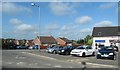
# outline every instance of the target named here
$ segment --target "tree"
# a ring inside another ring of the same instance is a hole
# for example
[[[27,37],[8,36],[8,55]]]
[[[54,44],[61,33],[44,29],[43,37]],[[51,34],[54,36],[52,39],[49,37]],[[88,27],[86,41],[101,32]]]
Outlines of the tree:
[[[88,35],[84,38],[85,45],[86,44],[87,44],[90,39],[92,39],[92,36]]]
[[[93,39],[89,39],[91,40],[88,40],[87,45],[92,45],[93,41]]]
[[[84,44],[84,40],[82,39],[78,40],[77,39],[77,43],[80,44]]]

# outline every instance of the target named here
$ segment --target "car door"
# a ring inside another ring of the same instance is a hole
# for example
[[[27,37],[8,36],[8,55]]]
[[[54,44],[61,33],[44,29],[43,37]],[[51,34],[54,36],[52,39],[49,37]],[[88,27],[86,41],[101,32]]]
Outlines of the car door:
[[[92,55],[93,52],[92,47],[88,46],[87,48],[86,46],[86,55]]]
[[[92,55],[93,54],[93,50],[91,46],[89,46],[89,55]]]
[[[85,49],[86,53],[84,54],[89,55],[89,48],[87,46]]]

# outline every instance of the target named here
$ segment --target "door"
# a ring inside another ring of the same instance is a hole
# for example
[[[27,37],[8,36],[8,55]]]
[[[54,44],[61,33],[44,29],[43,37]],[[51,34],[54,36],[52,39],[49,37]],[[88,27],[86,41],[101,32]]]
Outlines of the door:
[[[93,50],[91,46],[87,46],[89,47],[86,47],[87,55],[92,55],[93,54]]]

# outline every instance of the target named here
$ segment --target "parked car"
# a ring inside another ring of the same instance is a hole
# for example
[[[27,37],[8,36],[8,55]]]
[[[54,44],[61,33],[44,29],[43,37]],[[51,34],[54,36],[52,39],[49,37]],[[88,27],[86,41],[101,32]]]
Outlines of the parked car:
[[[98,59],[103,58],[109,58],[113,60],[115,59],[115,52],[113,47],[111,46],[106,46],[102,47],[100,50],[98,50],[96,58]]]
[[[65,46],[57,52],[59,53],[57,54],[67,55],[71,54],[69,53],[76,47],[70,46]]]
[[[28,49],[28,47],[26,46],[16,46],[16,49]]]
[[[31,46],[28,48],[32,50],[33,49],[38,49],[38,46],[34,45],[36,46]]]
[[[53,46],[52,48],[48,48],[48,53],[52,53],[57,54],[58,51],[64,47],[58,46]]]
[[[56,45],[51,45],[53,46],[49,46],[48,45],[47,50],[52,48]]]
[[[94,57],[95,53],[94,49],[90,46],[80,46],[72,50],[70,54],[72,55],[83,56],[93,55]]]

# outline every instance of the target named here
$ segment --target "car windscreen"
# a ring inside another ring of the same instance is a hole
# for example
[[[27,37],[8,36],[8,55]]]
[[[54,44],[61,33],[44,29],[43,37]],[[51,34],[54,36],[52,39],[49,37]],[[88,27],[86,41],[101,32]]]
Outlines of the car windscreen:
[[[63,48],[63,49],[67,49],[69,47],[66,46],[64,47]]]
[[[92,47],[91,46],[87,46],[86,49],[92,49]]]
[[[60,46],[59,49],[62,49],[64,47]]]
[[[113,47],[109,46],[104,46],[106,47],[102,47],[101,50],[113,50]]]
[[[77,47],[76,49],[85,49],[85,47],[79,46],[81,47]]]
[[[72,46],[66,46],[71,49],[74,47]]]

